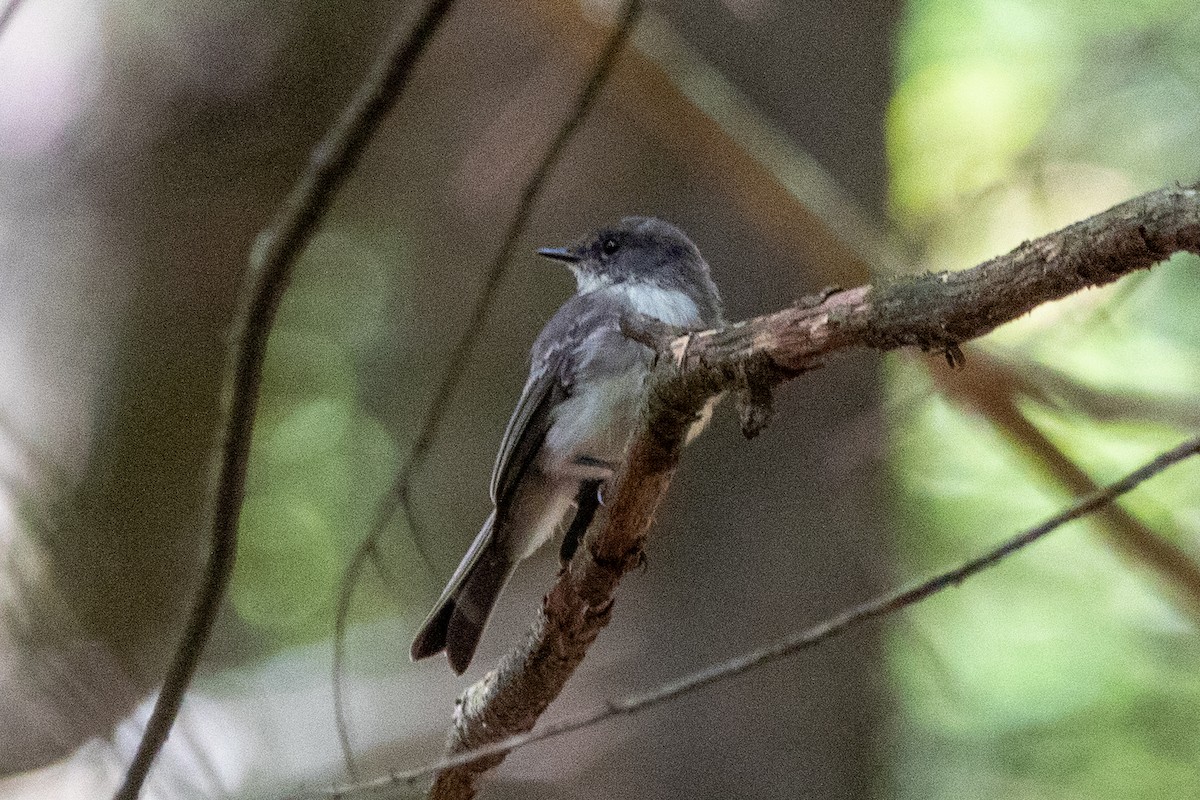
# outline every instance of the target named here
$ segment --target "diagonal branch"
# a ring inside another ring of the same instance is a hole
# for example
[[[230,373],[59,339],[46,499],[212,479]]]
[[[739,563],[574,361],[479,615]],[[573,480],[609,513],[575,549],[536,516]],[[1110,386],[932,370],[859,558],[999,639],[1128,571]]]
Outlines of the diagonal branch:
[[[816,368],[830,355],[851,348],[893,349],[912,346],[945,354],[952,363],[962,361],[958,344],[983,335],[1045,303],[1150,267],[1181,251],[1200,253],[1200,186],[1167,188],[1146,194],[968,270],[910,277],[885,285],[833,292],[775,313],[677,339],[671,346],[675,359],[660,359],[659,375],[649,393],[643,426],[632,444],[628,461],[613,491],[606,524],[582,555],[562,571],[546,596],[528,639],[505,656],[496,668],[461,696],[448,742],[449,754],[462,753],[528,730],[558,694],[611,616],[616,587],[625,573],[640,563],[652,518],[671,481],[688,428],[708,400],[755,375],[760,382],[777,383]],[[504,760],[502,752],[438,774],[430,794],[436,798],[472,798],[476,777]]]
[[[24,0],[9,0],[0,11],[0,36],[1,38],[22,4]]]
[[[353,98],[314,150],[307,167],[250,253],[249,276],[233,327],[233,367],[226,383],[229,398],[212,522],[210,555],[190,616],[134,758],[115,797],[119,800],[136,799],[153,760],[168,736],[210,633],[233,570],[246,472],[268,338],[293,267],[345,179],[353,171],[370,138],[407,85],[410,76],[454,0],[432,0],[412,31],[397,29]]]
[[[970,578],[1039,540],[1067,523],[1112,506],[1115,500],[1171,466],[1200,453],[1200,437],[1196,437],[1164,453],[1107,487],[1094,490],[1063,511],[955,568],[937,574],[909,588],[891,592],[850,608],[816,625],[781,638],[765,646],[712,665],[650,690],[632,695],[546,726],[535,732],[515,735],[410,771],[394,772],[369,782],[337,788],[323,796],[344,798],[403,785],[410,786],[425,776],[465,766],[478,759],[505,754],[522,747],[586,728],[620,715],[629,715],[679,698],[723,680],[750,672],[760,667],[819,645],[860,625],[916,604]]]
[[[465,374],[471,353],[484,328],[483,324],[502,280],[507,273],[515,248],[524,235],[546,182],[569,143],[590,112],[607,81],[641,11],[641,0],[628,0],[588,79],[575,101],[571,113],[558,130],[520,195],[515,213],[485,275],[483,287],[461,335],[447,359],[447,366],[410,452],[408,459],[397,473],[387,494],[382,498],[370,531],[359,544],[341,579],[335,625],[333,675],[335,715],[342,750],[349,774],[354,778],[356,771],[347,725],[342,679],[345,650],[344,643],[350,604],[355,587],[368,558],[378,558],[378,544],[396,508],[402,508],[408,516],[409,530],[416,532],[410,499],[412,480],[423,465],[436,438],[455,391]]]

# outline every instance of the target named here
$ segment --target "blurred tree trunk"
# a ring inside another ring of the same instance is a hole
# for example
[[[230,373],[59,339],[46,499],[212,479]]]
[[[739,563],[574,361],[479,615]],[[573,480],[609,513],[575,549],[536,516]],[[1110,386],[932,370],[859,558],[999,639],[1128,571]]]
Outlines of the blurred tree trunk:
[[[383,15],[370,4],[343,5],[335,15],[314,4],[144,6],[120,1],[103,8],[96,23],[105,34],[100,85],[62,142],[36,159],[0,163],[5,185],[4,224],[16,235],[0,241],[8,286],[2,296],[8,388],[4,395],[5,451],[12,459],[3,491],[15,512],[1,551],[5,585],[0,626],[0,774],[27,769],[61,757],[89,736],[102,736],[158,683],[177,639],[208,548],[206,519],[229,318],[254,236],[306,160],[307,153],[357,81]],[[8,34],[22,35],[18,19]]]

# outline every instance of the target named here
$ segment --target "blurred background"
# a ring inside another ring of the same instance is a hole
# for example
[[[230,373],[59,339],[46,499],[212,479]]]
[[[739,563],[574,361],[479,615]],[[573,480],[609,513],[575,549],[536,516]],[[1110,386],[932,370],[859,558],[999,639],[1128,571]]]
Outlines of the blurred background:
[[[526,374],[529,343],[574,286],[566,272],[531,255],[630,213],[661,215],[686,229],[711,263],[732,320],[777,309],[808,293],[929,269],[960,269],[1147,190],[1200,177],[1200,10],[1184,0],[822,2],[766,0],[651,1],[597,105],[550,179],[412,493],[412,521],[398,512],[354,596],[346,651],[347,731],[363,777],[437,758],[456,695],[523,635],[557,564],[550,549],[525,564],[504,596],[470,672],[459,680],[441,659],[410,664],[409,640],[490,509],[486,489],[495,451]],[[13,1],[0,38],[0,758],[0,797],[97,798],[120,782],[184,619],[204,560],[227,333],[250,247],[392,27],[417,18],[419,3]],[[334,721],[330,665],[338,582],[419,429],[524,184],[591,70],[618,9],[603,0],[463,0],[456,8],[301,261],[272,336],[232,589],[179,723],[146,786],[149,798],[284,797],[347,779]],[[625,579],[612,621],[546,720],[590,708],[770,641],[886,589],[964,560],[1174,444],[1200,424],[1200,285],[1195,258],[1178,258],[1155,270],[1041,309],[966,349],[967,369],[952,373],[939,356],[850,354],[780,390],[774,427],[747,444],[729,407],[687,452],[649,544],[647,569]],[[1184,798],[1200,796],[1200,464],[1182,464],[1129,497],[1126,511],[1074,525],[956,590],[802,655],[658,708],[516,752],[486,782],[483,797]]]

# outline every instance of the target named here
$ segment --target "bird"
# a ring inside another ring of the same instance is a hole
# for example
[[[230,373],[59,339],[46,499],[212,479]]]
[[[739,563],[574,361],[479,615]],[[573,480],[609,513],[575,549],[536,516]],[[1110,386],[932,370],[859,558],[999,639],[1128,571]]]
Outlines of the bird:
[[[621,331],[621,318],[635,312],[682,329],[699,330],[723,325],[722,299],[699,249],[676,225],[653,217],[630,216],[567,247],[539,248],[540,255],[563,263],[573,271],[577,290],[549,320],[531,348],[529,376],[504,434],[491,476],[490,491],[493,509],[415,637],[409,653],[414,661],[445,651],[451,668],[461,676],[470,664],[496,601],[518,564],[562,531],[561,561],[568,563],[602,502],[603,492],[621,467],[636,427],[656,354],[648,345],[630,339]],[[711,404],[689,432],[689,441],[707,422]]]

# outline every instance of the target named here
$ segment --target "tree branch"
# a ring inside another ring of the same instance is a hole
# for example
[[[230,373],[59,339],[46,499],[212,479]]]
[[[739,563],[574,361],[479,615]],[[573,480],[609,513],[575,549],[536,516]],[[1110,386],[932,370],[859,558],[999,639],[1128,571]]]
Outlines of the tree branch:
[[[454,0],[433,0],[411,32],[397,28],[367,77],[336,122],[313,151],[309,164],[268,226],[258,238],[250,255],[249,277],[233,328],[232,371],[226,382],[229,400],[213,514],[210,554],[191,614],[134,758],[116,795],[117,800],[136,799],[152,762],[166,740],[210,634],[233,569],[246,472],[268,338],[293,267],[342,184],[355,167],[372,134],[402,93],[412,72]]]
[[[527,640],[503,657],[497,667],[460,697],[448,742],[448,754],[462,753],[528,730],[564,686],[611,615],[615,589],[624,573],[641,563],[644,543],[655,512],[670,483],[688,428],[708,399],[738,386],[750,367],[777,383],[815,368],[835,352],[861,346],[885,351],[909,345],[959,358],[958,344],[983,335],[1039,305],[1149,267],[1180,251],[1200,253],[1200,186],[1168,188],[1151,192],[963,272],[926,274],[885,285],[833,292],[775,313],[674,340],[671,359],[660,359],[659,374],[649,390],[642,428],[631,445],[628,461],[613,490],[604,527],[568,568],[562,569],[546,597]],[[503,761],[504,753],[497,753],[439,773],[429,795],[439,799],[473,797],[475,777]]]

